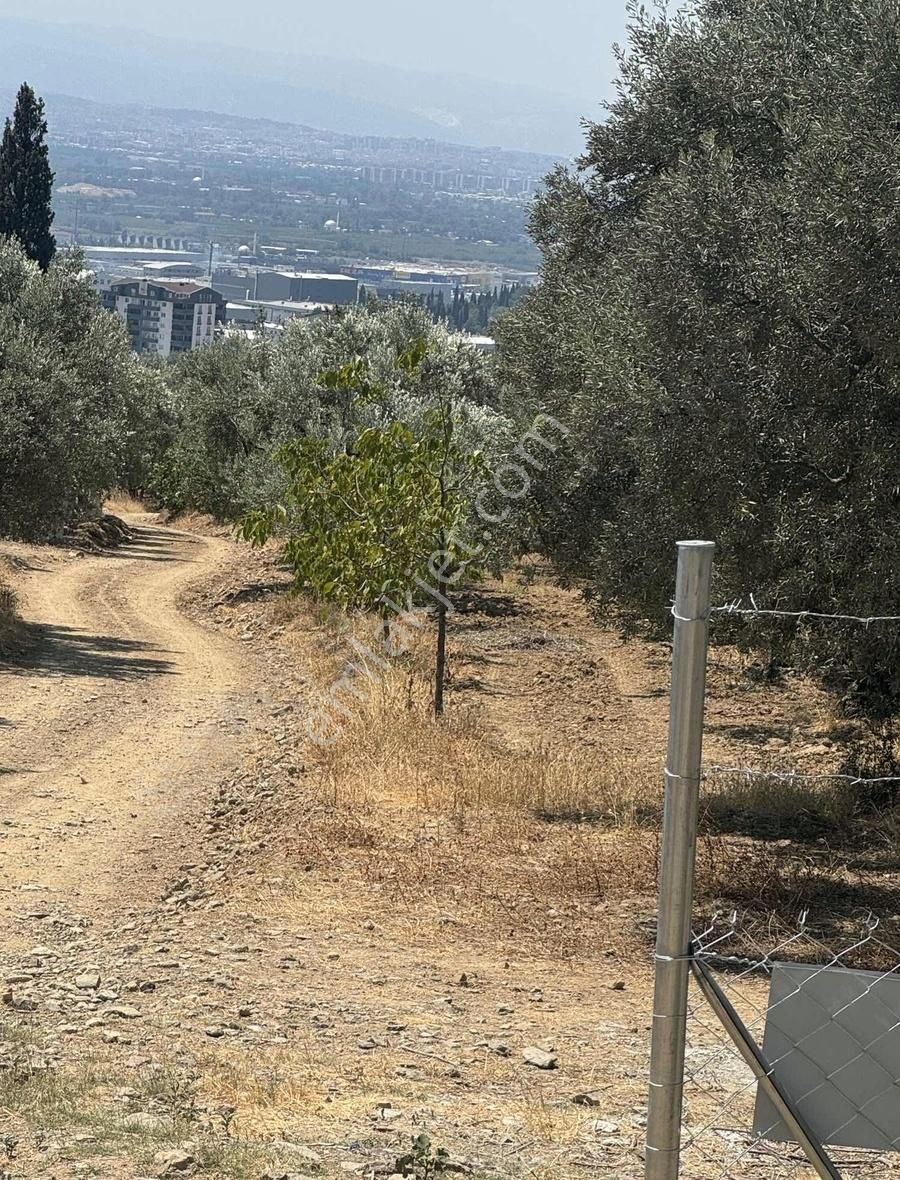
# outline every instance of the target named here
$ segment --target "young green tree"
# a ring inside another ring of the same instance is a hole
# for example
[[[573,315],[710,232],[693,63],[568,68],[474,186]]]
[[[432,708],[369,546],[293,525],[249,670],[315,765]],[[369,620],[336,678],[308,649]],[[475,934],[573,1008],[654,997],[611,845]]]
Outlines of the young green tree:
[[[17,239],[29,257],[46,272],[56,251],[56,242],[51,230],[54,217],[51,205],[54,175],[50,168],[46,139],[47,131],[43,102],[26,82],[19,89],[13,119],[7,119],[0,149],[0,235]]]
[[[283,501],[246,514],[239,528],[243,538],[258,546],[274,535],[284,536],[284,556],[294,575],[296,589],[346,610],[369,610],[382,616],[386,647],[390,650],[391,616],[404,611],[408,602],[433,600],[437,607],[434,707],[437,716],[444,714],[449,593],[464,574],[475,576],[474,548],[465,541],[471,497],[484,462],[478,452],[467,451],[457,438],[453,401],[444,395],[417,417],[415,429],[401,421],[363,428],[345,447],[335,447],[325,438],[302,438],[287,442],[275,455],[286,476]],[[343,392],[349,405],[366,406],[383,398],[386,391],[368,378],[364,362],[358,357],[340,368],[321,375],[325,388]],[[395,365],[412,377],[426,362],[427,344],[419,339],[398,355]]]

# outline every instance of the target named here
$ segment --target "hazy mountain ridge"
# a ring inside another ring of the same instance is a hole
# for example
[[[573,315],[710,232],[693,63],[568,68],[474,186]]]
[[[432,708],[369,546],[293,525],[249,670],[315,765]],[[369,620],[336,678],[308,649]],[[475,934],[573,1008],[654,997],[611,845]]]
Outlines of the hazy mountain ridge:
[[[325,159],[333,161],[337,152],[347,152],[346,163],[351,166],[370,156],[385,165],[407,166],[410,147],[419,144],[431,167],[475,166],[477,160],[488,167],[508,168],[543,176],[559,161],[560,157],[547,154],[459,144],[440,139],[394,136],[358,136],[280,120],[227,115],[207,110],[107,103],[47,91],[46,96],[51,141],[58,138],[70,142],[88,127],[102,127],[104,138],[133,135],[139,130],[142,137],[159,135],[162,143],[170,129],[181,129],[197,135],[204,129],[227,129],[253,139],[255,143],[302,151],[312,160]],[[0,104],[11,109],[15,96],[15,87],[0,83]]]
[[[63,26],[4,19],[0,21],[0,85],[11,87],[26,77],[37,89],[118,105],[136,103],[168,108],[203,109],[234,116],[257,117],[324,128],[334,132],[388,138],[422,138],[561,156],[574,154],[581,146],[580,115],[571,99],[545,93],[527,84],[516,86],[457,76],[438,76],[361,62],[348,62],[174,41],[72,25]]]

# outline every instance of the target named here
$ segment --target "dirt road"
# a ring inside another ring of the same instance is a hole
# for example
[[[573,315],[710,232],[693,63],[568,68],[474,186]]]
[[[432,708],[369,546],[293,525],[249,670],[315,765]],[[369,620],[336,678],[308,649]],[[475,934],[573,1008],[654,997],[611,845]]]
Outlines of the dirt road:
[[[242,645],[200,628],[178,608],[179,597],[191,583],[215,572],[230,550],[227,542],[166,529],[147,517],[134,519],[134,541],[97,557],[6,545],[18,569],[16,579],[28,632],[28,656],[17,667],[0,667],[0,880],[5,908],[27,886],[67,893],[71,907],[109,910],[159,893],[160,880],[191,845],[191,828],[222,774],[239,764],[250,743],[257,694]]]
[[[284,575],[272,558],[225,539],[177,531],[140,515],[132,542],[100,556],[2,542],[0,568],[21,596],[26,638],[16,660],[0,665],[0,1180],[122,1180],[192,1174],[218,1180],[391,1176],[424,1130],[477,1180],[635,1180],[642,1174],[651,986],[648,928],[654,900],[635,884],[656,870],[651,835],[556,819],[456,791],[461,769],[510,789],[520,768],[505,752],[552,733],[578,751],[620,754],[624,791],[648,763],[655,775],[665,738],[667,654],[659,645],[630,645],[596,628],[576,594],[531,578],[494,588],[491,606],[454,622],[453,716],[474,710],[449,736],[410,716],[411,682],[367,738],[351,729],[343,762],[310,751],[299,722],[306,697],[331,685],[347,645],[309,606],[284,599]],[[737,762],[747,709],[723,667],[711,670],[710,749]],[[817,711],[808,687],[791,685],[749,705],[781,732],[805,732]],[[708,1027],[699,1025],[696,1044],[708,1057]]]
[[[252,596],[274,575],[228,540],[178,532],[141,516],[132,543],[98,557],[3,542],[0,558],[23,602],[25,654],[0,669],[0,1172],[22,1180],[75,1180],[87,1173],[113,1180],[193,1174],[228,1180],[297,1176],[388,1175],[424,1128],[472,1167],[472,1174],[560,1180],[600,1152],[599,1176],[630,1180],[639,1128],[631,1113],[642,1054],[642,995],[621,965],[603,961],[603,1005],[586,1002],[596,989],[596,966],[567,964],[564,981],[556,960],[471,944],[446,913],[448,902],[411,914],[376,884],[359,881],[345,851],[312,832],[311,856],[283,856],[278,839],[310,815],[297,720],[307,674],[302,653],[278,643],[279,622]],[[618,1088],[606,1146],[571,1095],[600,1086]],[[562,1067],[544,1073],[523,1063],[523,1046],[559,1048]],[[616,1077],[596,1074],[615,1044]]]

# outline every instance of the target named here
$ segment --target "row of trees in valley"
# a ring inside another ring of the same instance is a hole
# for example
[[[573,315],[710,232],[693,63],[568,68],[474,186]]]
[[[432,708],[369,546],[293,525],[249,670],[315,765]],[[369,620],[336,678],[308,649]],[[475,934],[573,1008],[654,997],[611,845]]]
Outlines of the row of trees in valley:
[[[443,291],[433,292],[422,298],[422,303],[436,322],[445,324],[454,331],[487,332],[496,315],[515,305],[524,292],[520,284],[503,284],[498,288],[484,292],[468,294],[455,289],[451,299],[445,299]]]
[[[450,331],[476,334],[488,332],[495,317],[512,307],[521,299],[525,289],[518,283],[504,284],[499,287],[480,292],[467,292],[455,287],[451,295],[447,295],[439,288],[428,293],[415,295],[402,294],[390,296],[392,302],[405,302],[424,308],[434,322],[446,326]],[[360,302],[367,305],[370,300],[377,301],[377,297],[369,294],[364,285],[360,290]]]

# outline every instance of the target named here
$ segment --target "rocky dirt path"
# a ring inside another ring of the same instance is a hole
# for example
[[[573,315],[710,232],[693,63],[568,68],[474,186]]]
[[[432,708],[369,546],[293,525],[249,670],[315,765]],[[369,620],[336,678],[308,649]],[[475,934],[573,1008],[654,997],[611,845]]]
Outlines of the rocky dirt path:
[[[344,871],[338,850],[323,849],[316,865],[268,865],[264,847],[280,835],[258,818],[304,771],[295,727],[304,683],[302,661],[275,638],[279,629],[255,603],[273,575],[227,539],[183,533],[140,516],[132,543],[100,556],[3,543],[0,555],[22,600],[27,642],[23,655],[0,673],[0,1177],[124,1180],[191,1174],[213,1180],[295,1180],[390,1176],[415,1135],[426,1130],[465,1162],[469,1176],[557,1180],[577,1174],[632,1180],[638,1171],[645,1022],[643,986],[616,960],[567,966],[529,953],[487,952],[437,914],[412,924],[406,909]],[[525,1053],[561,1057],[556,1070],[529,1064]]]
[[[22,637],[15,657],[0,664],[0,1114],[0,1177],[95,1176],[125,1180],[144,1175],[260,1176],[258,1154],[233,1147],[223,1118],[204,1109],[197,1096],[198,1059],[185,1037],[206,1040],[215,998],[235,988],[231,972],[248,954],[216,912],[221,903],[190,882],[190,876],[211,869],[202,859],[208,820],[223,784],[257,754],[271,720],[265,667],[246,642],[201,626],[182,602],[241,560],[244,550],[226,539],[184,533],[143,514],[129,519],[132,541],[95,557],[51,547],[2,543],[0,560],[21,601]]]
[[[124,906],[155,895],[174,861],[191,846],[192,828],[222,775],[239,763],[253,741],[252,715],[259,707],[258,678],[250,674],[248,654],[239,644],[203,629],[178,609],[179,594],[227,560],[229,542],[163,528],[148,518],[136,518],[133,542],[97,557],[15,547],[12,553],[29,636],[27,655],[18,665],[0,670],[0,904],[9,913],[24,887],[65,896],[69,905],[109,918]]]
[[[140,515],[131,543],[98,557],[3,542],[0,563],[21,597],[25,639],[18,658],[0,666],[0,1180],[135,1180],[188,1175],[209,1180],[359,1180],[433,1174],[428,1160],[397,1172],[415,1137],[427,1132],[471,1180],[639,1180],[644,1122],[650,989],[647,897],[618,899],[573,873],[599,849],[615,870],[619,837],[573,825],[557,832],[528,819],[472,816],[458,828],[413,809],[401,829],[364,796],[342,811],[302,737],[303,696],[331,682],[317,618],[283,598],[284,575],[271,560],[225,538],[182,532]],[[548,736],[588,751],[618,751],[628,771],[659,765],[665,736],[665,650],[626,648],[594,627],[577,597],[540,581],[496,589],[454,623],[454,708],[476,704],[511,747]],[[723,727],[739,719],[724,673],[713,716]],[[785,691],[777,701],[752,703],[799,712]],[[486,870],[498,858],[516,872]]]

